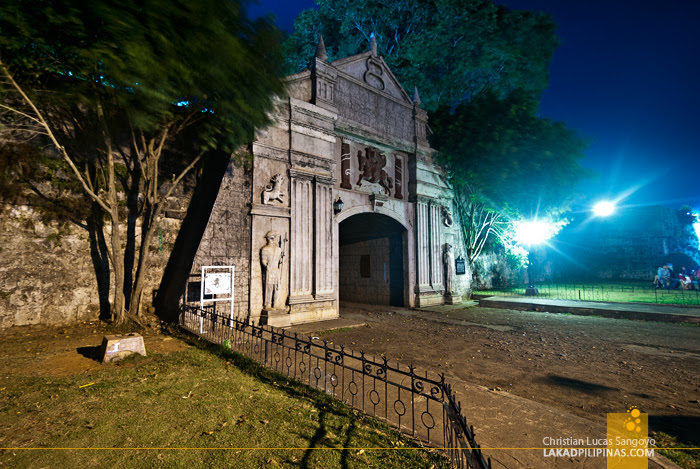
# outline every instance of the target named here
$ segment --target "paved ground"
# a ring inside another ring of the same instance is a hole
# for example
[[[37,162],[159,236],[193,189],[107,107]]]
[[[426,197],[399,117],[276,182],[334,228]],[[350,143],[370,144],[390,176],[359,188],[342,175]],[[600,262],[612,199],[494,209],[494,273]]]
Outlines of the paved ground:
[[[339,320],[295,327],[293,330],[327,339],[354,349],[388,356],[433,371],[444,372],[462,400],[469,423],[474,425],[478,441],[492,459],[494,468],[605,468],[606,459],[598,457],[544,457],[544,437],[606,438],[606,412],[624,412],[629,404],[640,405],[657,427],[679,428],[686,441],[695,441],[700,415],[698,400],[700,373],[700,329],[692,325],[666,324],[504,310],[459,306],[434,307],[419,311],[399,308],[364,305],[344,305]],[[661,457],[656,457],[648,463],[650,468],[678,467]]]
[[[514,297],[490,296],[477,300],[480,306],[496,308],[503,308],[530,311],[539,311],[557,313],[566,313],[589,316],[593,315],[616,318],[668,322],[682,322],[700,324],[700,308],[695,307],[653,304],[623,303],[612,303],[584,301]]]

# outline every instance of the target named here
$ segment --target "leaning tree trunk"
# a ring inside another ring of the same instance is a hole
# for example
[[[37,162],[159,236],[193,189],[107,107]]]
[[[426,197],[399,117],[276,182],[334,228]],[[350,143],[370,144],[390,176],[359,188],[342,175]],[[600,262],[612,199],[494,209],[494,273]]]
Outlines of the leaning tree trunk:
[[[139,256],[130,303],[130,313],[138,317],[142,317],[141,310],[141,300],[143,292],[145,280],[144,278],[150,255],[150,246],[155,230],[156,221],[161,211],[161,204],[157,204],[155,208],[149,207],[146,211],[146,215],[142,227],[142,238],[139,250]]]
[[[125,318],[124,274],[124,261],[121,255],[122,250],[121,245],[121,234],[119,224],[118,215],[112,214],[111,225],[112,225],[111,242],[111,256],[114,278],[114,287],[113,300],[111,310],[111,319],[118,324],[124,322]]]

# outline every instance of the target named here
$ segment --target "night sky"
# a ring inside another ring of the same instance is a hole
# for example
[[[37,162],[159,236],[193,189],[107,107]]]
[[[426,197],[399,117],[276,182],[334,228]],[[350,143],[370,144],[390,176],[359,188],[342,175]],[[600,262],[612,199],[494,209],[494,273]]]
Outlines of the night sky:
[[[540,116],[564,122],[592,142],[582,165],[597,172],[597,178],[581,185],[579,189],[586,197],[580,209],[603,198],[618,200],[620,205],[662,205],[676,209],[685,203],[700,211],[700,37],[695,32],[695,23],[700,16],[700,1],[692,0],[652,1],[622,0],[496,0],[509,8],[546,12],[555,18],[561,43],[551,64],[549,88],[543,94]],[[301,10],[315,6],[314,0],[262,0],[250,10],[253,15],[271,11],[277,18],[277,27],[290,32],[294,18]]]

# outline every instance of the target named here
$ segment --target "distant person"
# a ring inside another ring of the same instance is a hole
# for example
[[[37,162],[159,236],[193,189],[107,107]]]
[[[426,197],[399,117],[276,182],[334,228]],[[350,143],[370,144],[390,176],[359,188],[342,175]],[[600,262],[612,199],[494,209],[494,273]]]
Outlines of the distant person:
[[[657,269],[657,275],[655,278],[655,283],[657,283],[659,287],[662,287],[669,290],[671,285],[671,272],[669,268],[668,264],[664,264]]]
[[[673,264],[671,263],[666,263],[666,265],[670,273],[670,284],[667,290],[674,289],[678,289],[681,284],[681,283],[678,277],[675,273],[674,271]]]
[[[681,288],[685,290],[693,289],[693,284],[691,278],[691,273],[687,270],[685,266],[682,266],[679,273],[678,278]]]
[[[700,289],[699,285],[700,275],[700,267],[697,267],[693,269],[690,269],[687,275],[689,279],[690,283],[688,289],[694,290],[693,289],[697,290]]]

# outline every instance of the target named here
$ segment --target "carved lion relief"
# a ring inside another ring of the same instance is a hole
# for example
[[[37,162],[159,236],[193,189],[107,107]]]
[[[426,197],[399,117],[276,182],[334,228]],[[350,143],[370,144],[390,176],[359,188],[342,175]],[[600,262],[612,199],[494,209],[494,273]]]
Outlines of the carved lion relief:
[[[265,189],[262,193],[262,203],[266,205],[271,205],[274,200],[284,203],[283,199],[286,194],[282,190],[282,186],[284,179],[283,174],[276,174],[270,179],[270,183],[266,185]]]
[[[387,163],[386,156],[380,153],[378,149],[366,146],[364,155],[361,150],[357,153],[358,161],[358,167],[359,177],[356,183],[358,187],[362,185],[362,181],[365,180],[371,183],[379,183],[383,189],[385,194],[389,195],[393,186],[393,180],[388,176],[387,172],[383,169]]]

